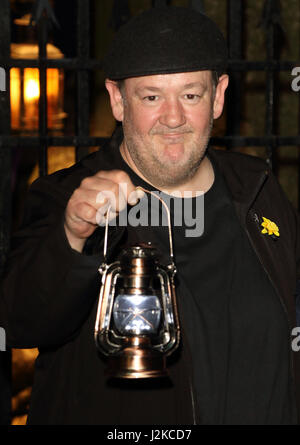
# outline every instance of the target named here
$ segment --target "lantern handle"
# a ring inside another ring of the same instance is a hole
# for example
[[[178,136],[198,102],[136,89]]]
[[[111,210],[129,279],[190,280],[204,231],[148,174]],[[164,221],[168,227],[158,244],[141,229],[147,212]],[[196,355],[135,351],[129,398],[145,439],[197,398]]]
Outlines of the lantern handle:
[[[139,189],[146,193],[150,194],[155,197],[162,203],[165,208],[167,214],[168,222],[168,231],[169,235],[170,251],[171,265],[175,268],[174,261],[173,244],[172,235],[172,231],[170,213],[169,209],[167,205],[164,201],[163,199],[162,199],[154,193],[146,189],[141,186],[137,186],[136,189]],[[108,230],[109,214],[111,209],[111,205],[109,205],[109,206],[106,213],[105,230],[104,241],[104,247],[103,251],[104,263],[106,263],[107,250]]]

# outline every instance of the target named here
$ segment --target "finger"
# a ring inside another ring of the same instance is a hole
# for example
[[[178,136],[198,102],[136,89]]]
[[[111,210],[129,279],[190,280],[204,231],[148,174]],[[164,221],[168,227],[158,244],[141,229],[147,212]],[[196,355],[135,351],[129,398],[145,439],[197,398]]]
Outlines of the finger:
[[[97,194],[96,199],[97,207],[101,207],[107,203],[108,203],[114,212],[118,212],[122,210],[126,207],[127,201],[125,196],[122,191],[123,190],[119,190],[117,194],[114,192],[110,190],[102,190]]]
[[[74,206],[81,202],[85,202],[94,207],[96,211],[106,203],[110,203],[114,211],[118,211],[123,209],[126,205],[127,201],[124,195],[117,184],[106,181],[106,186],[108,190],[104,190],[98,191],[94,181],[89,183],[89,187],[94,187],[96,188],[87,188],[81,187],[76,190],[73,195],[73,199],[72,204]],[[102,186],[105,187],[105,186],[102,182]],[[87,186],[87,183],[84,184]]]
[[[97,224],[96,219],[96,215],[97,209],[90,205],[86,202],[79,202],[75,207],[73,211],[69,216],[69,217],[74,223],[78,222],[81,223],[83,222],[95,225]]]
[[[96,176],[92,176],[84,178],[81,182],[80,187],[76,190],[93,190],[98,192],[104,190],[110,190],[118,192],[119,186],[118,188],[118,183],[114,182],[109,179],[95,175]]]
[[[107,179],[114,182],[119,183],[125,182],[132,185],[134,189],[134,187],[130,178],[128,174],[125,172],[121,170],[100,170],[94,175],[97,177]]]
[[[96,203],[96,207],[108,201],[111,203],[112,208],[116,211],[121,211],[127,205],[128,183],[118,183],[114,182],[109,179],[98,176],[94,176],[92,177],[87,177],[82,181],[80,186],[77,190],[85,196],[84,193],[88,194],[88,191],[92,191],[97,192],[95,199]]]
[[[105,180],[109,180],[119,185],[119,189],[121,189],[123,193],[126,198],[126,200],[128,200],[128,196],[135,190],[135,187],[131,180],[129,176],[126,172],[119,170],[112,170],[108,171],[100,171],[95,175],[100,179]]]

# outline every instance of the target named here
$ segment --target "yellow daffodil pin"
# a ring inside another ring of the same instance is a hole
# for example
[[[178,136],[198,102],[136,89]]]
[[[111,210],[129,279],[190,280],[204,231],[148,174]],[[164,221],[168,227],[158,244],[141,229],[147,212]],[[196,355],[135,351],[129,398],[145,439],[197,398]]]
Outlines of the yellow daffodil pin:
[[[263,234],[267,234],[270,235],[274,238],[279,237],[280,235],[278,226],[272,221],[264,217],[262,217],[263,219],[263,223],[262,221],[261,225],[263,228],[264,229],[260,232]]]

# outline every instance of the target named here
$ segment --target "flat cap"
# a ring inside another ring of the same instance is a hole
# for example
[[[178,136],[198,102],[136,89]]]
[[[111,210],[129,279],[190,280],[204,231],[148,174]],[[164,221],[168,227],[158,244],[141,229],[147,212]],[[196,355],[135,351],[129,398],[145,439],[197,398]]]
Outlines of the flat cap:
[[[114,39],[111,47],[104,60],[103,66],[106,77],[115,80],[141,76],[205,70],[216,70],[219,74],[226,71],[228,57],[226,43],[221,32],[215,23],[205,15],[190,8],[178,7],[166,7],[162,8],[152,8],[136,16],[120,28]]]

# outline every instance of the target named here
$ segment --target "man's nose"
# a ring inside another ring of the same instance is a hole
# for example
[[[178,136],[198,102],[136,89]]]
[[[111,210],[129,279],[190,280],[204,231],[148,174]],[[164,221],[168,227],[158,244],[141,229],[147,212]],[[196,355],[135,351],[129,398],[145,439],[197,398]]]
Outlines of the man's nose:
[[[181,126],[185,124],[186,120],[184,110],[182,105],[178,99],[172,99],[165,102],[161,111],[161,115],[159,120],[160,124],[164,125],[170,128],[176,128]]]

